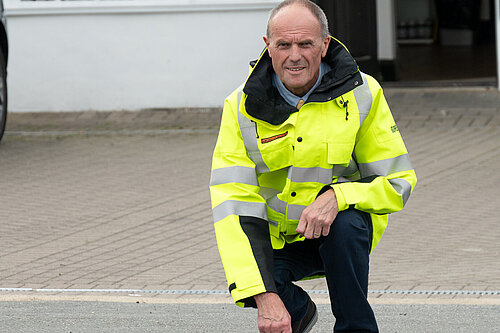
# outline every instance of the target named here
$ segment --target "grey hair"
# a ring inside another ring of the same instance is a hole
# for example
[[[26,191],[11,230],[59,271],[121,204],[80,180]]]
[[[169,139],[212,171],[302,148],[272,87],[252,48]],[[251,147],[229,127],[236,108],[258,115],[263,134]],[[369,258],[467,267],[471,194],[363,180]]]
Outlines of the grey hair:
[[[326,16],[324,12],[318,5],[313,2],[309,0],[285,0],[280,3],[275,7],[270,12],[267,24],[266,35],[269,39],[271,34],[270,31],[270,22],[276,15],[280,10],[291,5],[297,4],[302,6],[309,10],[318,20],[320,24],[321,28],[321,32],[322,38],[326,38],[330,36],[328,25],[328,21]]]

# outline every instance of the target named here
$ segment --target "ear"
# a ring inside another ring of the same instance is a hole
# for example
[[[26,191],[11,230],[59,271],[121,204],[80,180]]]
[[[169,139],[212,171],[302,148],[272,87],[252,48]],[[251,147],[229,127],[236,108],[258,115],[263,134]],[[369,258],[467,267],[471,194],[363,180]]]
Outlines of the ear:
[[[270,39],[266,36],[264,34],[263,39],[264,41],[268,50],[268,53],[270,57],[272,57],[270,47]]]
[[[321,55],[322,59],[323,58],[325,57],[328,50],[329,44],[331,39],[332,38],[328,37],[323,40],[323,49]]]

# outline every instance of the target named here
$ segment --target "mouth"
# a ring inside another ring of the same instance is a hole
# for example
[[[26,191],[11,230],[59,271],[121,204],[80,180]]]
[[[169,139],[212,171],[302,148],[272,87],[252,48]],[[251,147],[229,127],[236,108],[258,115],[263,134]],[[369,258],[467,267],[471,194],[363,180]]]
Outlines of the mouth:
[[[295,72],[296,73],[301,71],[305,69],[305,67],[295,66],[297,67],[286,67],[286,70],[291,72]]]

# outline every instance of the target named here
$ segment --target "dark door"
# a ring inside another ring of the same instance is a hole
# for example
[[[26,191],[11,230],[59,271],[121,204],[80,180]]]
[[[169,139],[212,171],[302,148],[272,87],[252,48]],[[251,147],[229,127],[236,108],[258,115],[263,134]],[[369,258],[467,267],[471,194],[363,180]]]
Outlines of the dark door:
[[[376,13],[376,4],[375,0],[317,0],[316,2],[325,12],[329,21],[329,26],[330,32],[333,36],[341,41],[349,50],[358,63],[361,70],[378,78],[380,77],[380,71],[377,56],[377,36]]]

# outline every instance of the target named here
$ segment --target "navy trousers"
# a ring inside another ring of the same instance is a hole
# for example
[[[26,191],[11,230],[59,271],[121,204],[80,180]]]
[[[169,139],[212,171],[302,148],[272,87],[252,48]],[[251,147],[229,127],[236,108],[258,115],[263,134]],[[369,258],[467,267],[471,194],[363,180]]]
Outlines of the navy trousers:
[[[274,250],[274,278],[278,292],[292,318],[292,322],[299,320],[305,315],[309,297],[305,291],[293,283],[304,278],[320,274],[325,274],[329,291],[332,312],[336,319],[333,332],[378,332],[376,320],[372,309],[367,300],[369,264],[369,255],[372,239],[372,227],[370,215],[354,209],[350,209],[339,213],[332,225],[328,236],[322,236],[317,239],[287,244],[280,250]]]

